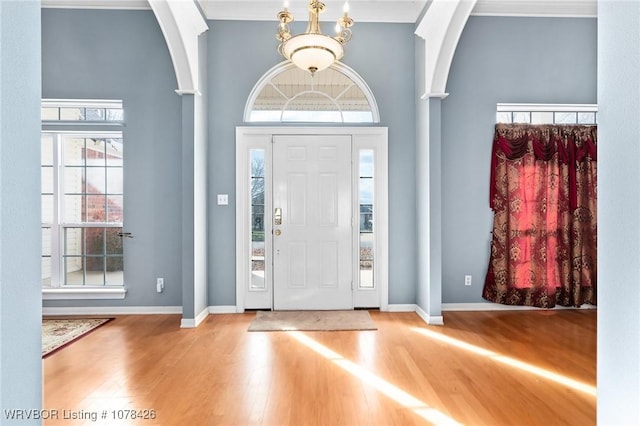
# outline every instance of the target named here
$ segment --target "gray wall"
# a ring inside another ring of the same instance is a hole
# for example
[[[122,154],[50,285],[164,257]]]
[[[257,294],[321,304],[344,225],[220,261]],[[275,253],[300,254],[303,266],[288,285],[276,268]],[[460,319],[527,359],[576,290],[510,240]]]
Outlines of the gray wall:
[[[65,301],[47,301],[44,306],[99,305],[160,306],[178,306],[182,305],[181,286],[181,143],[181,98],[174,92],[177,86],[173,65],[163,36],[155,17],[151,11],[121,11],[42,9],[42,94],[43,98],[100,99],[123,99],[126,125],[124,129],[125,157],[125,228],[135,236],[125,241],[125,281],[128,292],[126,299],[118,300],[69,302]],[[159,295],[155,290],[155,277],[165,277],[165,291]]]
[[[497,102],[526,103],[596,103],[596,49],[597,35],[595,19],[471,17],[464,30],[454,57],[447,86],[448,97],[442,102],[442,222],[443,266],[442,303],[482,302],[481,294],[488,263],[493,215],[488,203],[490,163],[496,106]],[[467,273],[473,276],[472,286],[464,287],[464,277]]]
[[[209,21],[209,52],[210,127],[209,136],[209,199],[214,201],[217,193],[230,194],[230,205],[221,207],[210,201],[209,242],[209,305],[235,305],[235,127],[241,125],[246,101],[253,87],[264,73],[283,59],[276,53],[277,42],[274,37],[276,24],[272,22]],[[415,303],[416,270],[415,157],[414,24],[377,24],[357,23],[354,27],[354,37],[346,47],[344,62],[360,74],[372,89],[380,108],[381,125],[389,128],[389,173],[390,227],[389,304]],[[299,22],[293,32],[303,30]]]
[[[176,82],[166,43],[151,11],[100,11],[43,9],[43,98],[123,98],[126,112],[125,226],[136,238],[127,241],[125,282],[129,292],[125,301],[46,302],[45,306],[91,305],[174,306],[182,304],[181,277],[181,147],[181,99],[174,92]],[[208,305],[235,305],[235,127],[241,125],[246,100],[253,86],[267,70],[281,61],[275,50],[274,22],[211,21],[208,36],[209,133],[208,138],[209,200],[214,200],[217,193],[230,193],[230,205],[221,207],[209,201]],[[414,303],[416,275],[415,246],[415,129],[413,24],[370,24],[358,23],[352,40],[346,49],[345,63],[360,73],[373,90],[379,105],[383,126],[389,126],[390,184],[390,303]],[[155,294],[155,277],[165,276],[166,293]],[[371,55],[371,46],[390,52],[391,56]]]
[[[598,75],[599,117],[598,212],[598,280],[602,287],[598,295],[597,419],[599,425],[640,425],[640,333],[640,286],[640,195],[640,70],[640,2],[598,2]]]
[[[9,2],[1,1],[0,7],[0,259],[0,424],[40,424],[39,419],[12,421],[5,410],[39,410],[42,405],[42,364],[41,355],[40,256],[41,243],[40,222],[40,44],[40,5],[38,1]]]

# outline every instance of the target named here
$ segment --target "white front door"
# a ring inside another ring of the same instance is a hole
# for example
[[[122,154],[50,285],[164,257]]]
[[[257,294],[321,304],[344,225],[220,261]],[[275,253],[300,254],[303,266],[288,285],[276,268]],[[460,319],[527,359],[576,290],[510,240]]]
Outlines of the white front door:
[[[275,135],[273,149],[273,300],[273,306],[276,310],[299,309],[313,309],[324,310],[353,308],[352,282],[353,278],[352,218],[351,155],[351,137],[344,135]]]

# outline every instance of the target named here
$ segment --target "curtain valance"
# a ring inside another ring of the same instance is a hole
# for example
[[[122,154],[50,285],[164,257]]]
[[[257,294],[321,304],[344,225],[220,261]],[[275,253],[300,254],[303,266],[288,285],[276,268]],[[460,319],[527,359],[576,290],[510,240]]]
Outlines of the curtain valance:
[[[533,154],[536,161],[550,161],[556,154],[558,163],[568,165],[569,179],[569,190],[570,206],[573,212],[577,206],[577,195],[576,172],[579,163],[588,160],[597,160],[597,125],[541,125],[519,124],[496,124],[495,131],[491,167],[490,207],[495,210],[496,178],[497,165],[500,158],[517,161],[523,158],[527,154]]]

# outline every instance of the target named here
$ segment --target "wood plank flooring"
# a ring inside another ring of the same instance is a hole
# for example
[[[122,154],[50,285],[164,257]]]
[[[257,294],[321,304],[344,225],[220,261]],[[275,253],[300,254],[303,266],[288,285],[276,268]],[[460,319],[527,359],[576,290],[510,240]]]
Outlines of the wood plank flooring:
[[[46,420],[44,425],[421,425],[425,424],[506,425],[594,425],[596,420],[596,310],[539,311],[444,312],[445,326],[427,326],[416,314],[371,312],[378,331],[318,332],[246,332],[254,313],[209,316],[197,329],[179,329],[179,315],[121,316],[44,360],[44,409],[57,410],[58,417]]]

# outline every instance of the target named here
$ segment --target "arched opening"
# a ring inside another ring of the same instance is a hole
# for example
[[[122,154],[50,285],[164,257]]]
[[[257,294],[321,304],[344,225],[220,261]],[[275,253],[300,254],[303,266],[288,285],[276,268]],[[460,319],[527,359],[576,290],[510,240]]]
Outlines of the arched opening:
[[[313,75],[298,68],[289,61],[285,61],[272,68],[255,85],[249,97],[245,108],[244,121],[256,123],[380,123],[380,118],[376,101],[366,82],[351,68],[338,62],[327,69]]]

